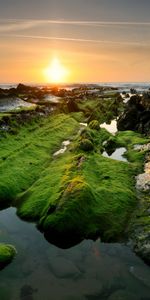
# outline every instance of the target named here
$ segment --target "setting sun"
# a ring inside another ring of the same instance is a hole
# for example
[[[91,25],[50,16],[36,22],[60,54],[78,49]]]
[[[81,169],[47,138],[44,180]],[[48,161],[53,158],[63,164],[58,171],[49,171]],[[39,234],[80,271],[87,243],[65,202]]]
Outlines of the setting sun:
[[[63,82],[67,81],[66,80],[67,74],[68,76],[68,71],[60,62],[58,58],[54,58],[51,63],[49,67],[44,70],[45,75],[46,79],[49,82],[50,81],[54,83]]]

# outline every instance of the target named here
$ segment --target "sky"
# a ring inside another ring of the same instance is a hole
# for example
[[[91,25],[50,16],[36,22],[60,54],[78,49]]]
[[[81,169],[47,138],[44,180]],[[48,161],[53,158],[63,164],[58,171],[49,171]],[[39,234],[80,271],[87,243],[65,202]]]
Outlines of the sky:
[[[59,63],[59,70],[65,70],[61,79],[62,81],[71,82],[150,82],[150,0],[51,0],[7,0],[1,1],[0,6],[0,83],[14,82],[35,83],[46,83],[51,81],[50,72],[46,72],[51,66],[56,58]]]

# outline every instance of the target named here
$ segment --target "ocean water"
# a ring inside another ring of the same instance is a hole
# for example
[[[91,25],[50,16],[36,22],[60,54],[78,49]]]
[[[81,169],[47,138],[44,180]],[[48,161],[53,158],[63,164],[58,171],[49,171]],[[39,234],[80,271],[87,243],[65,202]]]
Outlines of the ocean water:
[[[90,82],[86,83],[78,82],[80,83],[76,83],[64,84],[60,85],[60,87],[70,89],[72,89],[81,85],[82,84],[89,85],[93,85],[111,87],[118,87],[120,90],[129,91],[131,87],[132,88],[136,89],[138,91],[142,91],[149,90],[150,88],[150,82],[96,82],[94,83]],[[14,87],[17,87],[18,84],[16,83],[1,83],[0,86],[0,88],[6,89]],[[41,87],[46,86],[52,86],[49,84],[39,84],[28,83],[25,85]],[[59,84],[58,85],[59,87]]]

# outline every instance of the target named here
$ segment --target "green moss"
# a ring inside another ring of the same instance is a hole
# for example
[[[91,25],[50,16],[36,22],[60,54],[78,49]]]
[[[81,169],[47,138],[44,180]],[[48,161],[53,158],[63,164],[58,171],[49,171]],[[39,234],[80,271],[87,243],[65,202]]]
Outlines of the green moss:
[[[110,138],[111,134],[106,130],[102,128],[99,130],[90,129],[88,125],[87,127],[81,130],[80,135],[77,140],[76,143],[76,147],[85,151],[88,151],[88,144],[86,148],[86,145],[87,143],[91,145],[89,145],[90,150],[94,150],[99,152],[99,151],[103,150],[103,142],[108,140]],[[92,143],[88,143],[87,140],[91,142]]]
[[[64,182],[66,177],[68,178],[71,169],[73,165],[70,159],[69,155],[57,158],[51,162],[51,163],[41,174],[39,178],[27,191],[22,194],[20,194],[16,204],[17,204],[18,208],[18,213],[20,217],[31,220],[39,220],[48,210],[51,211],[51,207],[55,208],[58,202],[61,192],[60,185],[61,187],[61,181]]]
[[[25,124],[20,127],[16,136],[9,134],[2,141],[0,150],[2,175],[0,179],[0,193],[1,205],[12,203],[17,207],[17,212],[19,216],[25,219],[36,222],[42,231],[46,232],[49,236],[57,234],[64,235],[77,235],[82,238],[100,235],[103,240],[110,241],[119,239],[123,234],[130,216],[136,205],[135,176],[141,167],[144,154],[134,150],[133,145],[146,142],[147,140],[132,132],[123,132],[119,133],[114,137],[104,129],[97,130],[88,127],[79,132],[80,125],[74,118],[75,114],[73,112],[72,116],[63,114],[55,115]],[[116,147],[123,146],[127,148],[128,163],[117,161],[103,157],[100,153],[103,148],[103,141],[108,141],[108,145]],[[57,156],[53,156],[54,152],[60,149],[62,141],[66,139],[71,139],[71,144],[69,150],[62,155]],[[95,104],[101,106],[100,102]]]
[[[133,131],[122,131],[117,133],[116,138],[118,143],[123,146],[127,146],[129,148],[133,148],[133,146],[137,144],[142,144],[140,145],[147,143],[148,143],[149,139],[145,137],[144,137],[140,134]]]
[[[90,228],[90,224],[92,220],[92,212],[91,208],[94,201],[94,196],[90,187],[86,182],[81,176],[77,176],[68,182],[68,184],[66,188],[62,194],[58,205],[56,213],[47,216],[44,220],[42,224],[44,231],[46,231],[52,228],[56,231],[63,234],[69,233],[73,234],[74,232],[82,237],[85,235],[85,229]]]
[[[70,116],[76,120],[76,121],[81,122],[84,120],[84,116],[83,112],[73,112],[75,113],[70,113]]]
[[[87,156],[66,154],[62,157],[57,158],[45,172],[41,178],[24,194],[18,212],[21,217],[32,220],[37,219],[37,223],[40,218],[39,226],[44,231],[56,234],[61,233],[61,235],[66,234],[77,234],[84,238],[98,234],[105,240],[116,240],[122,235],[129,217],[136,204],[136,199],[134,187],[134,178],[135,172],[130,165],[123,162],[114,161],[103,157],[95,153]]]
[[[107,95],[102,95],[101,98],[94,97],[88,96],[87,97],[85,100],[81,99],[83,100],[79,103],[78,104],[78,108],[82,111],[89,122],[93,120],[98,120],[100,124],[106,121],[109,121],[116,117],[123,109],[124,105],[122,101],[118,96],[120,94],[115,93],[111,93]]]
[[[18,194],[26,190],[39,178],[41,173],[49,164],[53,158],[53,153],[60,147],[61,143],[64,139],[68,139],[78,128],[78,123],[74,119],[62,114],[48,118],[34,125],[30,124],[21,127],[18,134],[15,137],[10,134],[8,134],[6,138],[1,141],[0,157],[2,157],[1,162],[0,193],[0,202],[2,206],[7,202],[11,202],[15,200]]]
[[[98,121],[96,120],[92,120],[89,124],[89,126],[91,129],[100,130],[100,126]]]
[[[138,144],[142,145],[149,142],[149,139],[142,136],[141,134],[133,132],[134,131],[120,131],[122,132],[118,132],[115,136],[109,136],[111,137],[107,140],[107,144],[105,145],[106,151],[109,151],[110,148],[111,152],[115,151],[116,148],[120,147],[124,147],[128,150],[127,151],[125,154],[125,155],[129,162],[133,163],[136,168],[137,168],[137,172],[140,172],[143,165],[143,163],[145,155],[145,151],[139,151],[134,149],[134,145]]]
[[[97,203],[95,207],[95,219],[97,222],[97,227],[99,227],[101,237],[105,240],[110,239],[116,239],[120,236],[124,229],[129,215],[131,212],[136,202],[135,190],[133,189],[134,183],[134,171],[131,166],[125,163],[113,160],[99,156],[95,154],[89,157],[85,162],[85,167],[83,171],[86,179],[95,192]]]
[[[11,245],[4,244],[0,243],[0,269],[4,268],[5,266],[11,262],[16,254],[16,249]]]
[[[88,139],[92,142],[93,142],[94,134],[94,132],[93,131],[88,128],[90,127],[86,127],[81,130],[79,138],[82,139]]]
[[[81,149],[82,150],[86,151],[90,151],[94,149],[93,143],[88,139],[82,139],[80,142],[79,146]]]

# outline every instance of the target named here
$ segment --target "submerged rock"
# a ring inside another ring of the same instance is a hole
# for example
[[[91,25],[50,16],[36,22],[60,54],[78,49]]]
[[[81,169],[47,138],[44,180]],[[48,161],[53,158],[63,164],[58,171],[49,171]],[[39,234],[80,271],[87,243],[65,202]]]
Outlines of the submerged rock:
[[[80,274],[80,272],[73,262],[65,258],[61,257],[57,257],[55,258],[50,258],[49,261],[50,268],[56,277],[61,278],[75,278],[79,276]]]
[[[20,291],[20,299],[23,300],[33,300],[33,296],[32,296],[35,291],[36,293],[37,289],[33,289],[30,285],[25,285],[23,286],[22,287]]]
[[[138,296],[127,291],[123,290],[119,290],[115,292],[107,299],[110,300],[127,300],[131,299],[134,300],[138,300],[138,299],[140,300],[141,298],[138,298]]]

